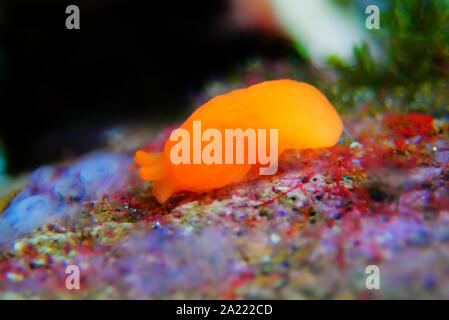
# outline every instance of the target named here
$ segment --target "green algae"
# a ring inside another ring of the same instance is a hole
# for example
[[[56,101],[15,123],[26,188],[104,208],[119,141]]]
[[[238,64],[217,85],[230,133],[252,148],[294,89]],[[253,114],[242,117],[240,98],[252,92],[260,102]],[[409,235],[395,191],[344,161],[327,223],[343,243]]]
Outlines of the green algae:
[[[367,43],[354,48],[355,61],[349,62],[335,56],[329,57],[328,62],[337,77],[337,81],[316,80],[319,86],[340,111],[346,112],[365,104],[370,104],[369,112],[373,115],[380,112],[389,111],[418,112],[427,113],[437,117],[445,117],[449,112],[449,101],[448,86],[445,80],[449,73],[449,1],[434,1],[424,0],[408,1],[395,0],[391,1],[376,1],[372,3],[380,7],[381,21],[381,29],[370,31],[374,33],[376,41],[384,55],[383,59],[375,59],[372,54],[372,50]],[[357,5],[356,1],[336,1],[343,5]]]

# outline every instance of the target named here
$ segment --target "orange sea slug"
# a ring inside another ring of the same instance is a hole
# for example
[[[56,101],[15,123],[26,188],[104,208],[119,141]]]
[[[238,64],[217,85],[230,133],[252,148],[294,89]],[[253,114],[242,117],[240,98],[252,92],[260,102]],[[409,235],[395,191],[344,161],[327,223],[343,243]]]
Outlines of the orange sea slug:
[[[321,148],[333,146],[338,140],[342,132],[343,126],[341,119],[335,109],[321,92],[311,85],[291,80],[277,80],[259,83],[248,88],[235,90],[227,94],[215,97],[197,109],[180,127],[190,134],[190,146],[194,144],[194,123],[201,122],[201,128],[204,133],[208,129],[214,129],[225,137],[226,131],[230,129],[255,130],[265,130],[268,136],[271,129],[277,129],[278,155],[289,149]],[[161,202],[165,202],[173,193],[182,190],[196,192],[208,191],[242,180],[246,177],[252,166],[262,167],[263,163],[257,159],[255,163],[251,165],[248,154],[254,141],[246,137],[245,144],[248,148],[244,155],[244,162],[225,162],[225,146],[224,142],[218,143],[221,163],[204,163],[194,164],[192,151],[188,154],[191,163],[174,164],[170,155],[172,148],[179,142],[167,140],[163,152],[157,153],[150,153],[142,151],[137,151],[134,161],[142,167],[139,172],[141,179],[149,181],[155,181],[152,191],[153,195]],[[201,148],[202,152],[212,138],[205,139],[203,135]],[[236,161],[236,146],[231,152],[232,157]],[[273,142],[266,143],[268,151]],[[218,156],[215,149],[211,154]],[[256,145],[254,150],[260,151]]]

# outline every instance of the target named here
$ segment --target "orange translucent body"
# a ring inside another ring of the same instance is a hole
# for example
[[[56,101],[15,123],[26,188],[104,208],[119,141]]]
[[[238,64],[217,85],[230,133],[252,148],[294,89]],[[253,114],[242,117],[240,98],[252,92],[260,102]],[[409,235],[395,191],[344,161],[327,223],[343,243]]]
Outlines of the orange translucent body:
[[[288,149],[323,148],[332,146],[336,144],[342,132],[343,126],[341,119],[335,109],[321,92],[311,85],[291,80],[277,80],[259,83],[248,88],[235,90],[225,95],[217,96],[197,109],[180,127],[190,132],[191,145],[193,145],[193,121],[201,121],[202,133],[209,128],[218,129],[225,138],[224,129],[255,129],[266,129],[268,140],[270,129],[278,129],[278,155]],[[222,187],[232,183],[244,180],[252,166],[257,166],[261,164],[248,164],[246,153],[244,164],[220,164],[173,164],[170,158],[170,150],[178,142],[167,140],[163,153],[148,153],[140,150],[136,153],[135,162],[143,167],[139,171],[141,179],[155,182],[152,193],[160,202],[164,202],[175,192],[183,190],[198,192],[206,191]],[[202,142],[202,148],[209,142]],[[225,153],[223,142],[223,158]],[[267,146],[269,153],[269,140]],[[234,158],[236,153],[234,148]]]

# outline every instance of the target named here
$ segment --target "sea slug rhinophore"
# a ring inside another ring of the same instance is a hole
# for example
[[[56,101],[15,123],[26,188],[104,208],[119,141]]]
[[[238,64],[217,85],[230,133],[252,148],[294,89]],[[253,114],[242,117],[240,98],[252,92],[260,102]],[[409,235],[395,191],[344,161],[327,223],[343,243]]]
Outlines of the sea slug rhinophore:
[[[225,130],[234,129],[249,130],[265,130],[266,133],[275,128],[278,133],[278,155],[289,149],[324,148],[336,144],[342,132],[343,124],[337,112],[324,95],[316,88],[308,84],[291,80],[284,79],[264,82],[242,89],[235,90],[227,94],[215,97],[197,109],[180,127],[189,133],[190,145],[194,144],[194,123],[201,123],[202,130],[215,129],[225,136]],[[171,138],[166,141],[163,153],[150,153],[142,151],[136,151],[135,162],[142,167],[139,172],[141,179],[154,182],[152,193],[160,202],[164,202],[174,193],[181,190],[196,192],[202,192],[222,187],[232,183],[244,180],[252,166],[261,166],[267,164],[256,161],[255,165],[248,161],[228,163],[224,161],[225,155],[225,143],[217,144],[223,149],[221,153],[223,160],[218,163],[207,164],[203,163],[195,164],[192,160],[192,151],[189,155],[190,163],[173,163],[170,154],[172,149],[178,142]],[[211,137],[205,139],[203,134],[202,152],[212,141]],[[245,143],[251,151],[249,137]],[[248,154],[245,154],[245,160],[248,160]],[[236,158],[236,151],[232,155]]]

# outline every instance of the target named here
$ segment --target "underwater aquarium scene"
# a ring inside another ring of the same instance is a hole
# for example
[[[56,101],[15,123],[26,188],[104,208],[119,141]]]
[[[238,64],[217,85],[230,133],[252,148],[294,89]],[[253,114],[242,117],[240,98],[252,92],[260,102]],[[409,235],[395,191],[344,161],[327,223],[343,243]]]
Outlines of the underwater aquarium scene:
[[[282,300],[297,311],[303,300],[449,300],[449,0],[275,0],[115,1],[1,0],[0,13],[0,300],[171,300],[162,310],[165,315],[196,318],[250,315],[259,318],[275,316],[288,309]]]

